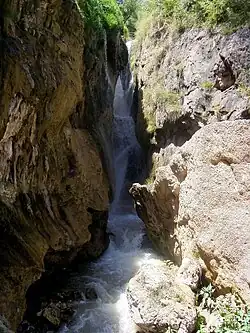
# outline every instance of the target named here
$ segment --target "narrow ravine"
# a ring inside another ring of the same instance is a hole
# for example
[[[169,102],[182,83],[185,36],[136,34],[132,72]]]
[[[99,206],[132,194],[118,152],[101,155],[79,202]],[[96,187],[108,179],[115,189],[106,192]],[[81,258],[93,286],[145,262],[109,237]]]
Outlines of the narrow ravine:
[[[116,88],[114,106],[114,142],[113,149],[115,165],[116,190],[110,210],[108,230],[111,236],[111,240],[109,248],[101,258],[85,267],[80,274],[74,274],[70,282],[74,287],[78,285],[79,290],[87,291],[93,295],[80,303],[76,314],[71,324],[61,329],[60,333],[70,332],[75,333],[136,333],[137,330],[131,319],[125,292],[128,281],[138,270],[142,262],[153,256],[153,252],[146,241],[144,225],[135,212],[132,200],[128,193],[129,186],[135,181],[139,181],[143,175],[143,163],[142,152],[136,138],[134,121],[131,115],[132,90],[132,76],[129,67],[118,79]]]

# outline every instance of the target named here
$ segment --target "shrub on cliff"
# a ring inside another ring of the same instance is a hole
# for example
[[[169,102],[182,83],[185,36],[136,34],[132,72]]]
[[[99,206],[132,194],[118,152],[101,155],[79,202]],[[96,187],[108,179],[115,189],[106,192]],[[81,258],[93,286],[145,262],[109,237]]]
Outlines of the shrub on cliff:
[[[140,9],[143,2],[141,1],[143,0],[124,0],[120,7],[122,12],[125,24],[128,29],[129,33],[133,36],[136,30],[136,24],[138,17],[138,13]]]
[[[124,22],[122,13],[120,8],[116,0],[78,0],[78,4],[83,16],[86,26],[93,28],[96,30],[111,30],[118,29],[124,30]]]
[[[250,26],[250,2],[243,0],[156,0],[145,0],[141,14],[141,18],[153,13],[154,19],[163,19],[167,23],[173,24],[183,28],[189,28],[195,26],[204,26],[212,28],[220,26],[230,30],[236,29],[243,26]]]
[[[242,303],[237,295],[230,294],[222,295],[216,298],[215,295],[215,289],[210,285],[206,286],[208,287],[203,287],[197,297],[200,301],[200,306],[199,304],[198,310],[197,333],[212,333],[210,332],[219,333],[250,333],[250,308]]]

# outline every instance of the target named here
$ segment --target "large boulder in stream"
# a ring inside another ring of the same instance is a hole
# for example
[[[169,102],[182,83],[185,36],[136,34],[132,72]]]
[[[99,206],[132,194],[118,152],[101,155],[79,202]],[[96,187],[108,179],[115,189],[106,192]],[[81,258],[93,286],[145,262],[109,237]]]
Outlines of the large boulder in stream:
[[[190,287],[184,284],[179,284],[174,280],[178,270],[175,266],[171,266],[160,260],[152,259],[145,263],[141,266],[140,270],[136,276],[130,280],[127,290],[127,295],[133,319],[136,324],[143,332],[147,333],[151,332],[164,333],[169,329],[179,333],[190,333],[194,331],[196,320],[195,297]]]
[[[131,192],[136,202],[137,210],[146,225],[148,234],[156,247],[164,254],[179,264],[186,258],[195,258],[199,260],[203,267],[206,278],[213,282],[221,292],[238,291],[241,297],[246,301],[250,302],[250,270],[249,266],[250,256],[250,121],[245,120],[229,121],[207,125],[194,134],[192,138],[174,153],[169,164],[156,170],[156,178],[153,184],[142,186],[138,184],[133,185]]]

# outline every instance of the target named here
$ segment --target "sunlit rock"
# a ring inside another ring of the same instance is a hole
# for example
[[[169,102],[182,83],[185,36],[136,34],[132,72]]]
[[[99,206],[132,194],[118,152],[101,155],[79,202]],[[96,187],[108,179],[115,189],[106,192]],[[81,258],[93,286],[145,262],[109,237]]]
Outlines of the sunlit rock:
[[[194,331],[196,319],[195,296],[190,288],[187,285],[175,283],[175,277],[177,272],[177,268],[169,265],[159,260],[152,259],[142,265],[136,276],[130,280],[127,290],[128,299],[134,322],[139,326],[142,332],[149,333],[165,333],[168,329],[173,330],[179,333],[190,333]]]
[[[204,270],[206,278],[213,282],[222,293],[231,290],[238,291],[245,301],[250,301],[250,291],[249,287],[250,275],[249,265],[250,255],[250,234],[249,230],[250,220],[250,154],[250,121],[245,120],[216,123],[205,126],[201,129],[175,153],[167,166],[156,169],[156,179],[152,185],[146,186],[134,185],[131,191],[137,205],[137,211],[145,223],[149,235],[158,249],[166,256],[170,254],[175,262],[182,264],[177,278],[196,288],[200,268],[194,268],[195,282],[189,276],[185,277],[189,270],[189,264],[186,268],[186,258],[196,259]],[[179,190],[175,192],[173,184],[179,184]]]

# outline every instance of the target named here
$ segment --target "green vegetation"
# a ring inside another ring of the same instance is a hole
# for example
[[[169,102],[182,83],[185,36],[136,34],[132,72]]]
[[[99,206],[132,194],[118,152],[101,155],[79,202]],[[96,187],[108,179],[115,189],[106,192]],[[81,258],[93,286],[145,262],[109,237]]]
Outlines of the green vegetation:
[[[145,113],[144,113],[147,124],[147,132],[150,133],[150,134],[155,132],[156,128],[156,118],[155,111],[153,110],[147,110],[149,111],[145,111]]]
[[[206,81],[202,83],[201,86],[202,88],[210,90],[211,89],[214,87],[214,83],[209,81]]]
[[[208,287],[203,287],[198,295],[200,301],[199,310],[199,314],[197,324],[197,333],[206,333],[210,332],[219,333],[235,333],[239,332],[244,333],[250,333],[250,309],[242,303],[238,297],[234,295],[230,294],[224,296],[214,297],[215,289],[210,285],[206,286]],[[204,314],[204,310],[211,316],[214,318],[213,323],[215,324],[214,327],[209,326],[209,325]]]
[[[171,105],[172,110],[178,113],[180,110],[180,95],[178,92],[172,91],[163,90],[161,91],[157,91],[156,98],[158,99],[158,103],[163,104],[167,103],[170,107]]]
[[[197,27],[203,27],[214,28],[220,26],[223,32],[227,33],[232,32],[238,28],[241,27],[250,25],[250,2],[243,0],[156,0],[145,0],[142,7],[139,17],[140,18],[137,26],[139,35],[151,24],[153,24],[158,27],[163,25],[172,26],[182,33],[186,28]]]
[[[222,110],[222,106],[219,104],[213,104],[212,106],[212,110],[211,110],[214,114],[218,118]]]
[[[124,22],[122,13],[120,8],[116,0],[78,0],[78,4],[81,12],[83,16],[86,26],[93,28],[98,31],[105,30],[124,30]]]
[[[162,113],[166,114],[166,118],[173,122],[179,117],[181,112],[180,96],[179,92],[166,90],[161,84],[157,84],[157,85],[151,88],[145,88],[143,95],[143,99],[144,113],[146,117],[148,124],[148,132],[153,133],[156,127],[155,115],[157,108]]]
[[[123,14],[124,22],[131,36],[134,36],[136,29],[136,23],[138,19],[138,13],[142,5],[142,1],[140,0],[124,0],[123,4],[120,5],[122,14]]]
[[[192,251],[192,255],[195,259],[199,260],[201,257],[201,255],[198,249],[195,249]]]
[[[242,83],[240,83],[239,86],[239,90],[241,94],[246,96],[249,97],[250,97],[250,87],[249,87]]]
[[[153,184],[154,181],[156,176],[156,166],[155,162],[152,161],[152,166],[149,176],[145,181],[145,184],[148,185]]]
[[[141,0],[125,0],[121,3],[119,3],[115,0],[77,0],[78,5],[84,19],[86,26],[94,29],[98,31],[109,30],[122,30],[125,38],[129,38],[129,35],[134,35],[136,29],[135,27],[137,20],[138,16],[138,12],[141,5]]]
[[[221,26],[224,31],[232,31],[240,27],[250,25],[250,2],[243,0],[125,0],[119,3],[115,0],[77,0],[80,9],[85,21],[86,25],[98,30],[120,29],[126,36],[135,34],[136,26],[140,34],[144,30],[148,30],[151,24],[158,25],[173,25],[181,31],[188,27],[199,26],[214,27]]]

